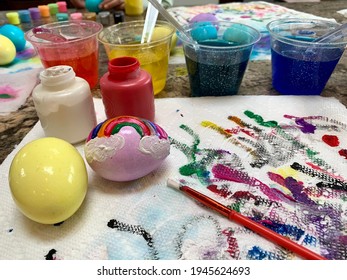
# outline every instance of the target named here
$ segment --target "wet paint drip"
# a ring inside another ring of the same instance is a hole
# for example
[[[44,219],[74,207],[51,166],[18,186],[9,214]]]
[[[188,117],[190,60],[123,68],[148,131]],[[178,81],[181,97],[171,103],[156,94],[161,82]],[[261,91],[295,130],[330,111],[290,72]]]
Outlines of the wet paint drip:
[[[137,225],[131,225],[121,222],[118,221],[114,219],[112,219],[108,222],[107,226],[113,229],[115,229],[121,231],[129,232],[136,235],[142,236],[144,240],[145,240],[151,254],[151,259],[156,260],[158,260],[158,253],[156,249],[155,248],[153,239],[151,235],[144,229],[141,226]]]

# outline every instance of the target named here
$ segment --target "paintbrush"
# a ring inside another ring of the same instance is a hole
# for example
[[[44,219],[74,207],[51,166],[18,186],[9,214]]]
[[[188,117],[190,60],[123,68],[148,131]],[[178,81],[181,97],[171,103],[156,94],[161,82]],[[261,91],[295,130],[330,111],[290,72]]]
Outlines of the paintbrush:
[[[187,186],[184,186],[177,182],[171,179],[168,179],[167,184],[168,186],[181,191],[196,200],[200,202],[206,206],[218,212],[229,219],[238,223],[260,235],[268,240],[281,246],[308,260],[327,260],[324,257],[287,238],[264,226],[241,214],[234,210],[229,208],[205,195]]]

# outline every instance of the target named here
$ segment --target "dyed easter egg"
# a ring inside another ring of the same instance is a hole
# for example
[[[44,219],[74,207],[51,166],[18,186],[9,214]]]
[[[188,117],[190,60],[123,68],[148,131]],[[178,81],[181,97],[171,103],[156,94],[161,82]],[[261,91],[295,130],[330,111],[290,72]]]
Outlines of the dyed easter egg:
[[[15,59],[16,55],[16,50],[14,45],[11,40],[6,37],[2,35],[0,35],[0,65],[5,65],[10,63]]]
[[[192,38],[196,41],[199,42],[208,40],[212,40],[217,39],[217,29],[214,25],[209,22],[197,22],[194,24],[194,28],[192,28],[191,33]]]
[[[199,14],[190,19],[189,23],[190,22],[192,23],[195,22],[211,22],[216,21],[218,20],[216,16],[210,13],[203,13]]]
[[[227,29],[225,31],[223,35],[223,40],[234,43],[243,44],[250,43],[248,42],[252,39],[251,36],[249,36],[248,32],[247,27],[244,26],[240,24],[235,23]]]
[[[86,0],[85,3],[86,8],[89,12],[93,12],[97,13],[101,11],[100,10],[99,6],[102,1],[103,0]]]
[[[8,24],[6,24],[0,27],[0,34],[6,37],[12,41],[15,46],[17,52],[24,50],[26,43],[24,32],[18,27],[14,25]]]
[[[90,166],[97,174],[106,179],[113,181],[131,181],[145,176],[159,167],[170,152],[170,142],[167,133],[158,125],[147,120],[130,116],[122,116],[106,120],[97,125],[91,132],[87,139],[84,147],[86,160]]]
[[[25,145],[15,156],[11,163],[9,174],[9,183],[12,196],[14,201],[21,212],[26,216],[32,220],[44,224],[54,224],[64,221],[74,214],[80,207],[86,195],[88,184],[88,176],[86,166],[83,158],[74,146],[63,140],[51,137],[48,137],[35,140]]]
[[[159,25],[159,27],[155,27],[153,31],[152,38],[151,36],[151,41],[157,41],[162,39],[166,37],[171,34],[171,30],[164,27],[160,27]],[[170,48],[170,52],[174,49],[177,43],[177,36],[175,32],[172,36]]]

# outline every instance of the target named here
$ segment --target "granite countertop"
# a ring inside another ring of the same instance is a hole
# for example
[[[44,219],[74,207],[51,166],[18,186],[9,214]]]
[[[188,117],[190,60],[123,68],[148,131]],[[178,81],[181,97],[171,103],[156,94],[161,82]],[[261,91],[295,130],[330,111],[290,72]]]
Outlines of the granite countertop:
[[[38,119],[31,96],[18,111],[5,116],[0,116],[0,164],[31,129],[36,123]],[[271,87],[271,68],[270,61],[250,61],[247,68],[244,78],[239,91],[240,95],[275,95],[279,94]],[[339,23],[347,21],[347,18],[336,12],[343,9],[347,9],[347,2],[344,0],[327,0],[317,3],[292,3],[276,2],[276,4],[284,6],[288,8],[328,18],[335,18]],[[324,90],[322,96],[335,97],[347,107],[347,52],[345,52]],[[187,74],[177,75],[177,71],[186,65],[170,65],[166,88],[159,94],[155,98],[178,97],[189,97],[189,84]],[[100,48],[100,73],[107,73],[107,57],[102,48]],[[100,97],[100,90],[97,87],[93,92],[94,97]]]

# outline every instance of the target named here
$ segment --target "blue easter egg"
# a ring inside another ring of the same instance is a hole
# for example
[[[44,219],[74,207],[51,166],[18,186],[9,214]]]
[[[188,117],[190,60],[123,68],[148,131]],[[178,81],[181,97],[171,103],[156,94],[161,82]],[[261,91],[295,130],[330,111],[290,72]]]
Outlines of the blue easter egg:
[[[194,26],[191,31],[191,35],[194,40],[198,42],[203,41],[217,39],[217,28],[209,22],[196,22],[194,25]]]
[[[24,32],[18,27],[14,25],[10,24],[6,24],[0,27],[0,34],[10,39],[15,46],[17,52],[24,50],[26,43]]]
[[[191,22],[210,22],[217,21],[216,15],[215,17],[213,14],[209,13],[202,13],[200,14],[199,14],[193,17],[190,21]]]
[[[86,8],[89,12],[93,12],[97,13],[100,12],[99,4],[103,1],[101,0],[86,0],[85,3]]]
[[[224,34],[223,35],[223,40],[230,42],[241,44],[249,43],[251,38],[250,39],[249,33],[247,30],[247,29],[248,28],[241,24],[233,24],[232,26],[225,30]]]

